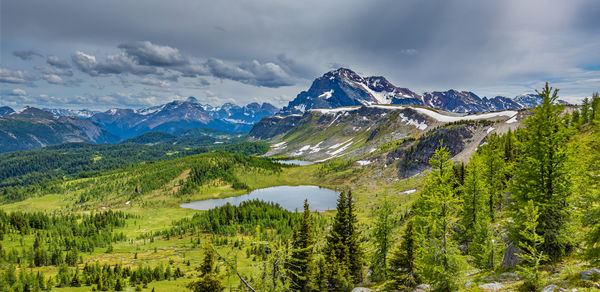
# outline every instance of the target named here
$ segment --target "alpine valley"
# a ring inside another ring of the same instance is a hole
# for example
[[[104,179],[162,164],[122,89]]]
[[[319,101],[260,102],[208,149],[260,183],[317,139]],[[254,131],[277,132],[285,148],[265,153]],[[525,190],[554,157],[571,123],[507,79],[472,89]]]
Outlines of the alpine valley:
[[[471,92],[452,90],[418,93],[392,84],[384,77],[362,77],[348,69],[340,68],[315,79],[307,91],[302,91],[282,109],[267,103],[260,104],[209,106],[192,97],[142,109],[111,109],[104,111],[26,108],[16,111],[8,107],[0,108],[0,175],[0,291],[423,291],[599,291],[600,219],[600,96],[595,92],[580,105],[567,105],[548,84],[535,94],[507,97],[482,98]]]

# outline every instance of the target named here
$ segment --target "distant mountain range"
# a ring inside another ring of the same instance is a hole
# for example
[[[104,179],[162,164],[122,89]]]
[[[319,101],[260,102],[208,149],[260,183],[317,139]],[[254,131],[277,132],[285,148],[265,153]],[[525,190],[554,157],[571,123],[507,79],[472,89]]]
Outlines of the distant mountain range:
[[[540,102],[541,98],[535,94],[527,94],[512,98],[501,96],[490,98],[485,97],[481,98],[472,92],[454,90],[426,92],[422,94],[417,94],[409,89],[395,86],[384,77],[378,76],[362,77],[350,69],[341,68],[327,73],[313,81],[309,89],[298,94],[296,98],[280,111],[279,115],[299,114],[311,109],[324,109],[348,106],[354,106],[380,104],[407,105],[418,105],[459,113],[472,113],[503,110],[528,108]]]
[[[185,100],[176,100],[163,105],[139,109],[113,109],[103,112],[87,110],[52,109],[43,109],[58,116],[68,116],[88,119],[100,125],[113,134],[123,138],[128,138],[152,131],[158,131],[170,133],[200,127],[205,127],[229,132],[244,133],[249,131],[255,123],[264,117],[277,113],[279,109],[268,103],[251,103],[244,106],[239,106],[229,102],[217,107],[199,103],[197,99],[192,96]],[[13,109],[7,108],[7,112]]]
[[[244,106],[226,103],[221,106],[202,105],[194,96],[184,100],[177,100],[162,105],[139,109],[113,109],[103,112],[52,108],[38,109],[29,107],[17,112],[6,106],[0,107],[0,152],[35,148],[47,145],[68,142],[110,143],[152,132],[164,132],[141,137],[139,141],[149,141],[153,139],[190,143],[200,140],[174,138],[163,133],[181,135],[190,129],[205,128],[232,133],[247,133],[252,130],[255,137],[272,136],[284,128],[294,126],[298,119],[286,119],[282,122],[277,121],[277,117],[303,114],[310,110],[335,108],[351,106],[391,105],[416,105],[458,113],[471,113],[528,108],[541,103],[541,98],[535,94],[526,94],[511,98],[501,96],[481,98],[472,92],[454,90],[426,92],[422,94],[415,93],[409,89],[395,86],[384,77],[380,76],[362,77],[350,69],[341,68],[327,73],[313,81],[309,89],[300,93],[282,110],[268,103],[251,103]],[[253,128],[262,119],[267,117],[259,127]],[[278,123],[276,127],[271,123]]]
[[[251,103],[243,107],[228,103],[218,107],[201,104],[192,96],[186,100],[174,101],[163,105],[141,109],[112,109],[105,112],[96,112],[88,110],[48,109],[40,109],[29,107],[17,112],[9,107],[0,107],[0,152],[32,149],[54,144],[70,142],[103,143],[113,143],[128,138],[152,132],[152,134],[128,141],[150,141],[159,137],[156,142],[171,142],[181,144],[197,145],[209,143],[212,138],[225,138],[231,140],[233,136],[227,137],[227,133],[247,133],[253,125],[264,117],[277,113],[279,109],[268,103]],[[175,138],[169,134],[177,134],[182,138]]]
[[[91,121],[74,117],[59,117],[49,112],[30,107],[27,107],[22,110],[17,112],[11,111],[2,111],[6,114],[0,115],[0,152],[32,149],[60,143],[73,142],[100,143],[111,143],[118,142],[120,138],[110,133],[100,126]]]

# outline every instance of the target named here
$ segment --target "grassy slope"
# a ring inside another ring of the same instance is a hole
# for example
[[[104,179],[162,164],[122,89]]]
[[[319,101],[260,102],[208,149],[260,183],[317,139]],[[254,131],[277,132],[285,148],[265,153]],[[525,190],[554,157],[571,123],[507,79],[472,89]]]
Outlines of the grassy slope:
[[[170,226],[172,221],[191,216],[198,211],[180,208],[178,203],[211,198],[219,198],[240,195],[246,192],[216,182],[196,189],[192,194],[184,197],[175,196],[179,181],[186,178],[192,165],[209,154],[203,154],[154,163],[145,163],[120,170],[110,171],[91,178],[75,179],[57,183],[50,191],[40,191],[35,197],[19,202],[0,206],[3,210],[40,211],[51,212],[55,210],[74,212],[88,212],[106,209],[120,210],[136,215],[137,219],[129,219],[126,226],[115,231],[124,233],[130,241],[113,244],[113,252],[107,254],[105,249],[98,249],[90,254],[82,253],[84,262],[121,263],[128,266],[146,262],[151,265],[166,264],[173,260],[173,268],[178,266],[191,277],[197,273],[193,270],[203,258],[202,245],[192,244],[189,235],[181,238],[158,239],[153,242],[138,239],[141,235],[162,230]],[[399,196],[399,204],[409,200],[415,196],[398,194],[400,190],[415,188],[417,181],[400,181],[387,185],[368,179],[365,174],[370,168],[350,168],[327,172],[322,165],[310,165],[301,167],[285,167],[281,173],[238,168],[235,175],[252,189],[281,185],[316,185],[338,189],[351,188],[356,197],[361,224],[369,221],[369,209],[374,203],[376,198],[382,195]],[[245,256],[245,249],[238,250],[230,246],[220,246],[219,251],[231,258],[237,255],[239,269],[242,274],[249,274],[257,269],[255,262]],[[172,289],[179,290],[191,280],[187,277],[173,281],[153,282],[147,286],[162,291]],[[57,274],[57,267],[43,267],[33,269],[43,271],[48,275]],[[18,241],[5,240],[3,244],[7,249],[19,245]],[[89,291],[89,287],[71,288],[61,288],[60,291]],[[237,286],[240,281],[235,278],[225,278],[226,284]],[[24,246],[31,246],[34,238],[30,236],[23,242]],[[81,196],[91,195],[87,202],[80,203]],[[190,260],[192,264],[188,267],[184,264],[183,260]],[[203,235],[202,242],[210,240],[207,235]],[[133,258],[137,251],[138,259]],[[146,185],[140,182],[151,182]],[[135,193],[138,186],[139,194]]]

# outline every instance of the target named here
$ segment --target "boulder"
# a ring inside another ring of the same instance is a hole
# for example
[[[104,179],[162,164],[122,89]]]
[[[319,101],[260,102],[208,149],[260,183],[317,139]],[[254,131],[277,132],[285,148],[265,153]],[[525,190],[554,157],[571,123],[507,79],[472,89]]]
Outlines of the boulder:
[[[543,288],[541,292],[553,292],[558,289],[558,286],[556,285],[548,285],[550,286],[546,286],[544,289]]]
[[[600,269],[589,269],[591,270],[587,270],[580,273],[581,279],[586,280],[590,280],[591,276],[594,274],[599,274],[600,276]]]
[[[480,285],[478,287],[486,291],[498,291],[503,289],[504,287],[501,283],[493,282],[492,283],[488,283]]]
[[[509,244],[507,248],[506,248],[503,256],[502,265],[503,268],[515,268],[520,262],[520,255],[522,251],[512,243],[509,242]]]
[[[503,280],[514,280],[518,281],[520,279],[517,273],[515,273],[505,272],[500,275],[500,278]]]
[[[431,288],[429,284],[421,284],[417,286],[416,286],[414,290],[412,291],[414,292],[418,292],[429,291]]]

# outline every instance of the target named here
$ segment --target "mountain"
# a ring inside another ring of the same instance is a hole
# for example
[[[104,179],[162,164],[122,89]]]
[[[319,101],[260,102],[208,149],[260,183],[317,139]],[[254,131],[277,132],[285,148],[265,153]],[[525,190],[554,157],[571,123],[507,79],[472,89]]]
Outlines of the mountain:
[[[47,111],[52,113],[57,116],[67,116],[83,118],[89,118],[93,116],[95,114],[99,112],[97,111],[89,110],[85,109],[77,110],[67,109],[47,108],[43,108],[44,111]]]
[[[11,108],[7,106],[3,106],[1,107],[0,108],[0,116],[2,116],[10,114],[14,112],[15,111]]]
[[[526,115],[525,111],[507,110],[489,113],[463,115],[417,106],[379,105],[366,105],[358,107],[345,107],[333,109],[316,109],[308,111],[301,115],[275,116],[262,119],[251,131],[250,136],[256,139],[270,139],[271,149],[266,155],[288,156],[318,162],[338,158],[357,160],[359,164],[369,164],[376,161],[378,165],[398,164],[401,177],[411,176],[424,170],[428,165],[428,161],[442,140],[457,161],[466,161],[488,135],[503,133],[520,125],[519,121]]]
[[[480,97],[469,91],[460,91],[452,89],[445,91],[435,91],[418,94],[408,89],[395,86],[384,77],[380,76],[362,77],[350,69],[341,68],[336,70],[328,72],[314,80],[310,88],[300,94],[278,113],[281,115],[300,114],[311,109],[322,109],[365,105],[382,104],[405,105],[418,105],[458,113],[474,113],[512,109],[530,108],[539,103],[541,99],[535,94],[522,95],[512,99],[508,97],[498,96],[492,98]]]
[[[151,131],[160,131],[168,133],[173,133],[199,127],[206,127],[229,132],[248,132],[254,124],[264,117],[275,114],[279,109],[268,103],[251,103],[243,107],[230,103],[217,107],[201,104],[193,96],[185,100],[177,100],[163,105],[135,110],[131,109],[112,109],[105,112],[94,114],[90,119],[106,128],[111,133],[124,137],[131,137]]]
[[[337,70],[328,72],[314,81],[308,91],[303,91],[293,100],[287,106],[282,109],[281,115],[302,113],[309,109],[330,108],[376,104],[389,104],[393,102],[395,104],[422,104],[419,95],[405,88],[400,88],[396,87],[383,77],[369,77],[363,78],[350,69],[342,68]]]
[[[32,149],[42,147],[49,145],[70,142],[101,143],[109,143],[118,142],[120,138],[108,132],[100,126],[91,121],[75,117],[59,117],[49,112],[39,109],[31,107],[26,107],[22,110],[0,117],[0,152]]]

